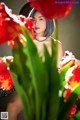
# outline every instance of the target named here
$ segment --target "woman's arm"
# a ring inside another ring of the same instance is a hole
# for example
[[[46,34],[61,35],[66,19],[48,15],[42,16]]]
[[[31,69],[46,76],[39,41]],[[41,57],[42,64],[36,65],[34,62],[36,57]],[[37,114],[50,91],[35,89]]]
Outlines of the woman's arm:
[[[19,113],[23,110],[21,99],[19,96],[19,95],[16,94],[11,100],[8,104],[7,107],[6,111],[8,112],[8,120],[17,120],[17,117]]]

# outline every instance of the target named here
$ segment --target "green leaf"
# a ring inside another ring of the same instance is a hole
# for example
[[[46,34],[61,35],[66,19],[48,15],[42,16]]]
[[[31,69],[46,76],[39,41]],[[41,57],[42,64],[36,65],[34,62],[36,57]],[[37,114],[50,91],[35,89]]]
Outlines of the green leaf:
[[[72,117],[68,119],[66,120],[76,120]]]
[[[26,67],[27,55],[26,57],[23,51],[24,47],[19,41],[18,38],[16,38],[15,43],[13,49],[12,53],[13,51],[14,60],[10,67],[11,71],[15,73],[17,76],[17,80],[15,81],[16,91],[17,89],[19,94],[21,94],[19,95],[23,97],[21,97],[23,104],[24,102],[24,107],[26,112],[24,113],[27,113],[28,120],[30,120],[32,116],[31,108],[32,110],[31,105],[32,107],[31,102],[30,96],[31,98],[31,96],[30,92],[32,88],[31,84],[32,86],[30,72],[28,67]]]
[[[28,94],[31,83],[30,71],[29,71],[28,67],[26,67],[25,63],[27,59],[27,56],[25,56],[23,51],[24,47],[19,41],[20,40],[16,39],[15,42],[13,49],[12,53],[13,51],[14,60],[10,67],[12,71],[13,71],[18,75],[19,79],[19,83],[22,84],[24,89],[27,93]]]
[[[80,110],[79,110],[75,113],[77,114],[75,114],[68,119],[70,120],[80,120]]]
[[[28,55],[28,58],[26,62],[26,66],[28,66],[30,70],[31,74],[32,82],[35,95],[34,98],[35,96],[35,104],[34,102],[35,106],[35,108],[36,114],[35,112],[36,118],[36,120],[41,120],[40,117],[40,116],[42,112],[43,107],[46,101],[46,99],[48,88],[48,77],[47,72],[45,66],[42,61],[42,60],[39,55],[36,47],[33,41],[29,35],[27,29],[26,31],[25,27],[22,27],[25,34],[27,40],[26,45],[24,49],[24,52],[27,57]]]
[[[68,116],[70,110],[74,104],[75,104],[78,97],[79,95],[80,97],[80,82],[74,89],[72,92],[72,93],[66,102],[65,101],[62,107],[61,106],[59,113],[58,120],[66,120]],[[64,111],[65,109],[65,113]]]
[[[65,65],[62,70],[60,74],[59,73],[60,77],[60,88],[62,91],[63,93],[64,86],[66,83],[65,79],[66,73],[72,64],[74,62],[71,61]]]
[[[51,42],[52,54],[52,59],[54,59],[53,63],[55,61],[56,68],[57,68],[57,64],[58,56],[58,40],[56,40],[52,37],[51,36],[51,40],[52,44]]]
[[[45,63],[47,71],[48,71],[49,81],[48,95],[47,108],[46,119],[44,120],[57,120],[58,109],[59,105],[59,88],[60,84],[59,81],[60,83],[59,75],[57,67],[57,44],[59,44],[52,39],[51,42],[52,40],[52,53],[51,57],[48,51],[46,46],[44,44],[44,49]]]
[[[80,120],[80,110],[73,116],[74,120],[77,119],[75,120]]]
[[[16,74],[12,72],[11,73],[11,74],[14,80],[16,89],[18,93],[21,98],[23,106],[24,116],[25,114],[24,118],[25,116],[25,120],[30,120],[31,114],[31,113],[30,105],[28,97],[23,88],[23,85],[19,84],[19,82],[17,81],[19,81]]]

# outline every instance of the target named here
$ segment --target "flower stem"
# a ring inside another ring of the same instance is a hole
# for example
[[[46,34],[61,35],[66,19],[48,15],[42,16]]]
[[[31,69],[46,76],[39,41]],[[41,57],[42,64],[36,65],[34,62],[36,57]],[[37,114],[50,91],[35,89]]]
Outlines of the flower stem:
[[[56,24],[55,33],[55,39],[58,40],[58,19],[55,19],[55,26]]]

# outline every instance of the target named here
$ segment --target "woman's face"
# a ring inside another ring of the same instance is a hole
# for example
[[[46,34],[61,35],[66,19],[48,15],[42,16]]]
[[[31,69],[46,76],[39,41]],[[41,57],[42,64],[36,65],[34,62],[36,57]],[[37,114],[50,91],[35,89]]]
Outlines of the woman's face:
[[[33,17],[34,21],[33,24],[35,31],[36,34],[44,35],[44,33],[46,29],[46,21],[45,17],[41,16],[43,15],[37,11],[34,15],[34,19]]]

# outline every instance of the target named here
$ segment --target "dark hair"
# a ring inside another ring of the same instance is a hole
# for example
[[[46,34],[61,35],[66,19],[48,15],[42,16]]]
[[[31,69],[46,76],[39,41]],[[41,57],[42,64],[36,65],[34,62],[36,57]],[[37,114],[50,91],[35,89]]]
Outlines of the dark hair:
[[[30,7],[30,3],[28,1],[27,3],[23,5],[23,6],[20,10],[19,15],[23,15],[27,17],[28,17],[28,15],[32,8]]]
[[[54,31],[54,22],[55,21],[46,19],[46,24],[45,37],[49,37]],[[28,17],[32,17],[33,19],[35,12],[36,14],[37,10],[33,8],[30,12],[28,16]]]

